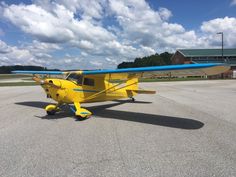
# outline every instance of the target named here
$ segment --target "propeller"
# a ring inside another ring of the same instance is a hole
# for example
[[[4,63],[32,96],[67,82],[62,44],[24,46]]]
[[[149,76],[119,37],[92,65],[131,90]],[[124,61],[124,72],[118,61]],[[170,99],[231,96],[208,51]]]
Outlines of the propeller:
[[[52,80],[47,81],[49,80],[43,80],[36,76],[35,75],[32,79],[36,82],[42,85],[49,85],[53,87],[60,88],[62,88],[60,86],[55,84],[55,82],[54,84]]]
[[[36,82],[42,84],[46,83],[45,82],[45,80],[42,80],[38,77],[34,76],[32,79]]]

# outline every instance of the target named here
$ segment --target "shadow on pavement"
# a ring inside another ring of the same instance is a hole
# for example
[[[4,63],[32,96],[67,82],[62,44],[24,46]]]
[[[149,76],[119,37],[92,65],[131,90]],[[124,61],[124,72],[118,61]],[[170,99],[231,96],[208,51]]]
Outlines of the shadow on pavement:
[[[175,117],[163,115],[158,115],[142,113],[116,110],[111,110],[107,109],[110,108],[127,103],[136,104],[148,104],[151,102],[141,102],[143,101],[132,102],[124,100],[120,100],[113,103],[105,104],[97,106],[87,106],[86,109],[90,110],[96,118],[105,118],[122,120],[142,123],[156,125],[169,127],[173,128],[188,129],[199,129],[203,127],[205,124],[197,120],[187,118]],[[65,107],[62,111],[57,114],[53,116],[49,116],[47,115],[42,117],[38,116],[35,116],[42,119],[59,119],[69,117],[74,117],[74,114],[71,112]],[[46,105],[51,104],[46,102],[33,101],[31,102],[19,102],[14,104],[20,105],[34,107],[43,109]]]
[[[53,104],[49,102],[34,101],[31,101],[27,102],[18,102],[14,104],[20,105],[32,107],[44,109],[48,104]]]

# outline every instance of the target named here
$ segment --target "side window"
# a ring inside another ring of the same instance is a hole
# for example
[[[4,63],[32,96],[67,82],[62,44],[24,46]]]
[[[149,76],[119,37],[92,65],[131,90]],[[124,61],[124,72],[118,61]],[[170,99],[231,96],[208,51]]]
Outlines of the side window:
[[[94,79],[86,78],[84,78],[84,84],[83,82],[84,85],[93,86],[95,85]]]

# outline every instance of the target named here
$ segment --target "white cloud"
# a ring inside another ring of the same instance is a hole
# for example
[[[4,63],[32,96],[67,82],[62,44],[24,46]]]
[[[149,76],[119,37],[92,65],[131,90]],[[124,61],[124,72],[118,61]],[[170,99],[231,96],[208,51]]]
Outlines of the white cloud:
[[[76,13],[80,14],[81,18],[85,19],[89,19],[94,18],[99,19],[103,18],[104,12],[106,9],[107,0],[91,0],[87,1],[75,0],[70,1],[66,0],[58,0],[57,2],[60,4],[62,4],[67,8],[73,12]]]
[[[81,49],[90,50],[94,48],[94,44],[91,42],[86,40],[82,40],[80,41],[72,41],[72,43],[76,46],[77,46]]]
[[[18,51],[22,57],[22,63],[37,60],[42,63],[46,61],[46,65],[61,68],[79,67],[79,69],[116,67],[115,64],[127,60],[166,51],[174,52],[176,48],[202,48],[212,46],[217,46],[220,40],[216,32],[223,31],[225,35],[225,46],[236,46],[235,18],[228,17],[215,19],[204,22],[198,30],[186,30],[181,24],[168,22],[173,15],[171,11],[167,8],[161,7],[157,10],[152,9],[146,0],[94,0],[88,1],[74,0],[70,1],[62,0],[34,0],[32,5],[28,5],[21,4],[17,5],[8,5],[0,6],[3,13],[2,17],[8,20],[33,38],[32,42],[24,44],[20,46],[9,46],[2,41],[0,44],[1,62],[5,56],[7,62],[20,61],[9,56],[14,52]],[[67,49],[78,50],[78,55],[71,54],[67,51],[60,57],[53,55],[59,50],[64,50],[65,45]],[[109,18],[109,25],[102,24]],[[26,58],[27,54],[29,59]]]
[[[213,33],[221,31],[233,31],[235,28],[236,22],[236,18],[232,18],[226,17],[224,18],[219,18],[204,22],[203,23],[201,27],[201,30],[205,32],[209,32]]]
[[[54,64],[54,59],[50,53],[51,52],[55,50],[59,50],[61,49],[58,45],[54,44],[41,43],[41,42],[35,40],[31,43],[27,43],[23,44],[20,46],[12,46],[5,43],[4,41],[0,40],[0,65],[18,65],[16,64],[23,65],[35,65],[52,67],[59,66]]]
[[[33,4],[31,5],[25,5],[21,4],[19,5],[12,5],[4,9],[4,14],[3,12],[4,17],[8,19],[14,24],[19,27],[25,32],[30,34],[36,37],[40,40],[44,42],[52,42],[56,43],[69,41],[69,40],[73,39],[74,35],[74,34],[71,30],[66,27],[68,20],[73,19],[73,14],[62,6],[58,5],[55,5],[55,9],[54,14],[50,13],[46,11],[40,7]]]
[[[149,47],[159,52],[167,49],[172,50],[176,48],[189,47],[196,47],[199,42],[198,40],[194,40],[197,38],[194,31],[186,31],[182,25],[175,23],[170,23],[166,21],[172,16],[171,11],[165,8],[161,8],[157,11],[151,9],[149,5],[145,1],[139,0],[140,4],[136,5],[134,0],[125,1],[119,0],[110,0],[110,7],[120,26],[122,30],[120,35],[127,40],[130,41],[131,45],[136,45],[136,44]]]
[[[28,44],[23,47],[25,47],[33,52],[48,52],[57,50],[61,50],[62,49],[59,45],[52,43],[48,43],[40,42],[36,40],[33,40],[32,43]]]
[[[44,42],[61,43],[69,42],[73,40],[83,39],[88,40],[99,40],[104,41],[112,39],[114,36],[105,29],[99,26],[93,25],[90,21],[84,20],[79,20],[74,17],[74,13],[63,6],[56,4],[52,4],[51,11],[47,11],[41,7],[33,4],[31,5],[25,5],[22,4],[18,5],[13,5],[9,6],[4,9],[4,17],[10,20],[14,24],[19,27],[25,32],[31,34],[39,40]],[[17,18],[20,16],[22,18]]]
[[[85,52],[81,52],[81,55],[85,57],[89,55]]]
[[[102,63],[98,61],[90,61],[90,65],[91,64],[94,66],[101,67],[102,65]]]
[[[91,7],[85,2],[75,0],[70,2],[62,0],[59,1],[60,4],[52,3],[48,0],[42,1],[35,1],[37,5],[12,5],[5,8],[4,12],[4,16],[17,26],[27,33],[31,34],[39,40],[43,42],[68,43],[81,49],[81,52],[83,52],[94,55],[102,55],[102,53],[109,55],[114,54],[121,58],[128,58],[137,56],[146,54],[141,46],[151,47],[154,50],[162,50],[164,46],[168,44],[174,40],[176,34],[181,34],[177,37],[183,37],[182,41],[184,40],[184,36],[188,34],[182,26],[178,24],[174,24],[166,22],[172,15],[171,11],[165,8],[159,8],[159,11],[155,11],[143,0],[134,0],[124,1],[110,0],[109,3],[105,0],[95,1],[91,1]],[[116,32],[108,31],[111,27],[106,29],[102,25],[96,24],[84,16],[88,16],[91,18],[103,18],[104,12],[105,7],[108,7],[109,15],[114,17],[119,23],[121,28],[121,32],[115,27]],[[75,18],[76,11],[83,17],[80,20]],[[185,46],[180,43],[175,43],[176,45]],[[23,18],[16,18],[20,16]]]
[[[214,45],[220,42],[221,40],[220,36],[217,36],[216,33],[221,32],[225,33],[224,34],[224,41],[227,47],[235,47],[236,45],[236,27],[235,29],[236,23],[236,18],[232,17],[226,17],[224,18],[218,18],[208,21],[202,23],[201,29],[204,33],[208,35],[208,39],[207,39],[210,44]]]
[[[11,47],[8,46],[5,42],[0,40],[0,54],[3,54],[11,52]]]
[[[231,6],[232,6],[236,5],[236,0],[232,0],[231,2]]]
[[[1,52],[0,53],[0,65],[14,65],[18,64],[27,65],[40,65],[44,63],[40,60],[37,60],[35,56],[34,55],[30,53],[30,51],[26,49],[21,49],[15,46],[10,46],[5,43],[5,42],[0,40]]]
[[[161,17],[163,20],[167,20],[172,16],[172,12],[166,8],[161,7],[160,9],[159,7],[159,13]]]

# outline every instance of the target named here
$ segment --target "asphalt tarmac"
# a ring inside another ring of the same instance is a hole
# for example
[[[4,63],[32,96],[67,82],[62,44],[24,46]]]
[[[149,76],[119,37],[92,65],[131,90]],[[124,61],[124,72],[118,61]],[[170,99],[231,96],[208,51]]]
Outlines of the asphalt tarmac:
[[[198,81],[145,83],[139,84],[142,88],[158,90],[156,95],[138,95],[134,103],[126,100],[110,102],[86,104],[82,105],[95,114],[85,121],[78,121],[68,109],[54,116],[46,116],[43,108],[52,101],[46,98],[40,86],[16,87],[0,87],[0,176],[7,177],[29,176],[40,177],[70,176],[95,177],[99,176],[130,177],[175,176],[182,177],[197,176],[202,177],[207,176],[232,177],[236,176],[236,80],[225,80],[223,81]]]

